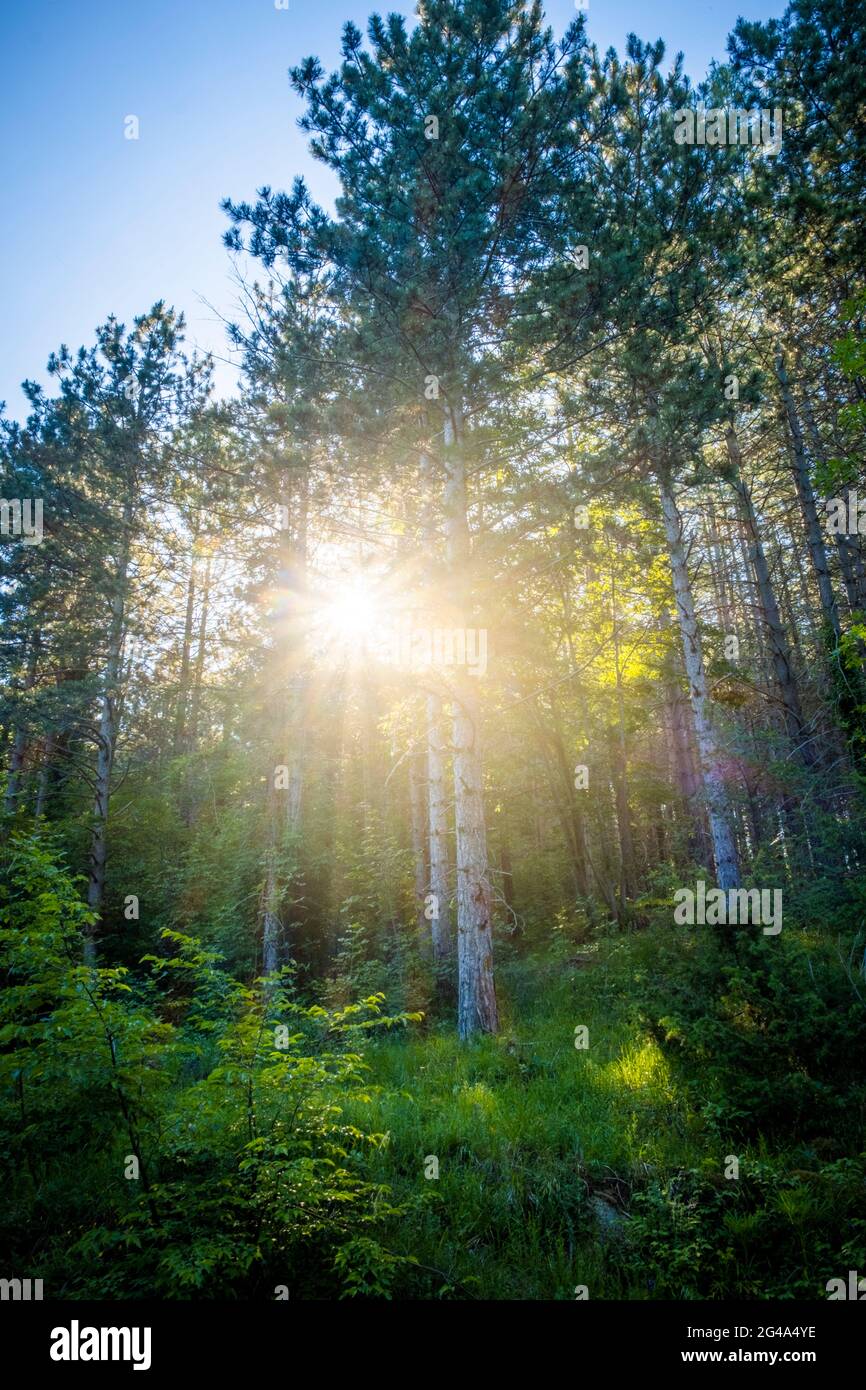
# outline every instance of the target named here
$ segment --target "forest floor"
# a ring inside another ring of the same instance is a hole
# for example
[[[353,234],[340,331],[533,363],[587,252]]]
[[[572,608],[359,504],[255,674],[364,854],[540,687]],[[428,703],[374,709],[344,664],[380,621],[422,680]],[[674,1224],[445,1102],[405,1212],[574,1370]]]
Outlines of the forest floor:
[[[862,1170],[826,1163],[800,1137],[774,1145],[759,1134],[750,1144],[725,1139],[725,1105],[713,1092],[712,1072],[688,1065],[641,1016],[634,994],[657,945],[651,933],[605,941],[578,956],[555,949],[547,960],[504,960],[498,969],[502,1032],[469,1045],[459,1043],[449,1025],[381,1039],[368,1051],[372,1098],[347,1110],[348,1119],[389,1137],[369,1160],[369,1177],[388,1187],[393,1201],[408,1206],[406,1218],[394,1224],[393,1252],[418,1263],[419,1296],[498,1299],[769,1297],[824,1297],[824,1282],[850,1253],[842,1225],[835,1234],[825,1228],[830,1209],[841,1211],[862,1193]],[[580,1026],[588,1030],[588,1047],[575,1046]],[[826,1240],[815,1236],[824,1220]]]
[[[462,1046],[449,1026],[422,1036],[382,1041],[368,1055],[379,1094],[351,1117],[390,1136],[372,1164],[372,1176],[390,1185],[396,1199],[414,1200],[422,1190],[421,1248],[404,1251],[442,1272],[455,1290],[490,1298],[573,1298],[578,1283],[597,1288],[602,1279],[609,1296],[650,1297],[652,1288],[611,1265],[607,1253],[628,1243],[626,1209],[633,1181],[701,1164],[708,1152],[708,1138],[682,1084],[678,1083],[659,1044],[639,1027],[619,976],[621,954],[606,950],[594,957],[505,966],[500,975],[501,1035]],[[425,1178],[432,1157],[438,1161],[438,1179]],[[588,1029],[587,1047],[577,1047],[579,1027]]]
[[[0,1154],[10,1174],[0,1232],[16,1262],[64,1298],[197,1297],[270,1298],[279,1286],[301,1299],[341,1297],[504,1300],[821,1299],[866,1265],[864,1029],[858,933],[843,951],[846,902],[813,913],[810,906],[777,937],[738,935],[735,941],[671,924],[665,909],[629,933],[612,924],[540,919],[496,943],[500,1033],[459,1042],[452,1000],[435,994],[428,967],[415,952],[369,960],[359,931],[347,938],[341,968],[316,1000],[273,991],[242,983],[222,968],[222,956],[179,932],[164,931],[167,956],[143,955],[141,970],[82,968],[75,947],[85,906],[43,845],[16,838],[2,943],[9,973],[5,1106],[0,1109]],[[861,898],[853,896],[847,911],[861,921]]]

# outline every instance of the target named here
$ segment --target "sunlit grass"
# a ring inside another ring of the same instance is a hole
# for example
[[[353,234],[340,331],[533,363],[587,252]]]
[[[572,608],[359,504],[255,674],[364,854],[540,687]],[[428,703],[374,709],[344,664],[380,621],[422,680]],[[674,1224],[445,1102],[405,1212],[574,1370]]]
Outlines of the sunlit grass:
[[[646,1181],[648,1174],[699,1165],[707,1150],[701,1126],[658,1043],[644,1035],[615,992],[602,990],[603,969],[570,972],[550,987],[532,985],[519,968],[503,971],[503,1034],[464,1046],[446,1029],[380,1042],[369,1055],[375,1087],[371,1103],[350,1118],[390,1135],[388,1146],[369,1155],[370,1176],[390,1186],[396,1200],[418,1204],[407,1252],[456,1283],[463,1295],[497,1298],[573,1298],[576,1284],[591,1283],[606,1296],[648,1297],[648,1290],[629,1281],[600,1242],[590,1199],[620,1178],[629,1185]],[[579,1022],[589,1026],[590,1048],[582,1052],[574,1047],[574,1027]],[[511,991],[524,992],[518,1024],[511,1008]],[[425,1179],[425,1159],[438,1159],[439,1179]]]
[[[648,1094],[660,1100],[672,1098],[673,1091],[669,1065],[657,1043],[653,1040],[646,1040],[638,1045],[629,1045],[616,1060],[605,1069],[605,1075],[609,1077],[612,1084]]]

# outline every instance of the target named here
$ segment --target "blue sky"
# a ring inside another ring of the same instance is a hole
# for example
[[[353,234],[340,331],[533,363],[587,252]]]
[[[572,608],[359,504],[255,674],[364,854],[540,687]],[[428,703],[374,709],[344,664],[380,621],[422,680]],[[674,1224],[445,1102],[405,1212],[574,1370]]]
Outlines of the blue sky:
[[[306,176],[317,198],[328,201],[332,188],[329,173],[310,159],[296,122],[301,105],[289,88],[287,69],[312,52],[329,68],[337,61],[341,26],[350,17],[363,29],[371,10],[411,12],[415,4],[377,4],[369,0],[289,0],[289,10],[276,10],[273,0],[5,0],[0,31],[0,146],[3,150],[4,248],[0,277],[3,329],[0,339],[0,394],[11,416],[22,416],[26,404],[18,386],[25,376],[44,381],[47,355],[63,342],[73,348],[91,341],[94,327],[113,311],[126,323],[161,297],[186,313],[189,344],[227,356],[220,315],[233,317],[237,294],[220,236],[227,225],[218,205],[222,197],[251,198],[262,183],[285,188],[298,172]],[[784,0],[741,0],[737,6],[676,0],[588,0],[588,33],[601,48],[621,47],[629,30],[646,39],[664,38],[669,54],[682,49],[692,79],[702,78],[712,57],[724,59],[726,37],[740,12],[760,20],[784,12]],[[547,18],[559,34],[574,15],[574,0],[547,0]],[[140,139],[124,139],[124,117],[138,115]],[[220,391],[231,391],[235,375],[229,366],[219,366]]]

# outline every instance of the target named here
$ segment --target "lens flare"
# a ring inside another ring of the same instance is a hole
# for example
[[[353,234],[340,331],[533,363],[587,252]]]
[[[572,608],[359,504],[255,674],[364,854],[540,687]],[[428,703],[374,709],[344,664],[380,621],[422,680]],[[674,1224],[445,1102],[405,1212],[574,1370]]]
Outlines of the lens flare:
[[[370,637],[376,629],[380,619],[379,604],[363,580],[344,585],[337,589],[325,606],[323,614],[324,625],[331,640],[345,643]]]

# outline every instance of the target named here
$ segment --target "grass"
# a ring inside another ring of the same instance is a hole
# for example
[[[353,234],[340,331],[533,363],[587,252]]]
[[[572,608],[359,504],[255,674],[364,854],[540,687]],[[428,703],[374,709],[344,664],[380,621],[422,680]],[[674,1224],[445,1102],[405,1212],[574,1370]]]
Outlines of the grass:
[[[658,1043],[641,1032],[618,977],[624,968],[613,955],[588,968],[564,970],[560,960],[507,965],[502,972],[503,1031],[467,1046],[458,1043],[450,1027],[378,1042],[368,1055],[375,1087],[370,1104],[352,1110],[351,1119],[390,1136],[370,1161],[370,1176],[390,1186],[395,1200],[412,1204],[411,1241],[400,1250],[443,1275],[439,1287],[432,1277],[425,1293],[457,1292],[486,1298],[573,1299],[575,1285],[604,1286],[608,1296],[647,1297],[649,1290],[613,1258],[620,1239],[598,1237],[598,1200],[611,1210],[610,1227],[627,1228],[623,1205],[627,1190],[657,1173],[699,1164],[707,1151],[701,1122]],[[588,1048],[575,1048],[575,1027],[588,1027]],[[438,1161],[438,1178],[424,1177],[432,1158]]]
[[[601,943],[592,964],[568,964],[564,947],[542,959],[507,961],[500,970],[502,1033],[461,1046],[447,1025],[378,1041],[368,1053],[372,1082],[370,1102],[348,1108],[352,1120],[389,1137],[367,1160],[368,1176],[389,1188],[394,1201],[409,1208],[390,1233],[390,1248],[416,1262],[402,1296],[495,1299],[572,1299],[583,1284],[592,1298],[823,1297],[823,1283],[856,1256],[847,1214],[861,1209],[862,1167],[810,1165],[799,1143],[772,1150],[761,1137],[752,1145],[726,1143],[719,1104],[706,1073],[693,1074],[640,1023],[633,983],[653,945],[648,934]],[[731,1151],[740,1158],[740,1181],[727,1180],[724,1167]],[[588,1027],[587,1050],[574,1046],[576,1025]]]

